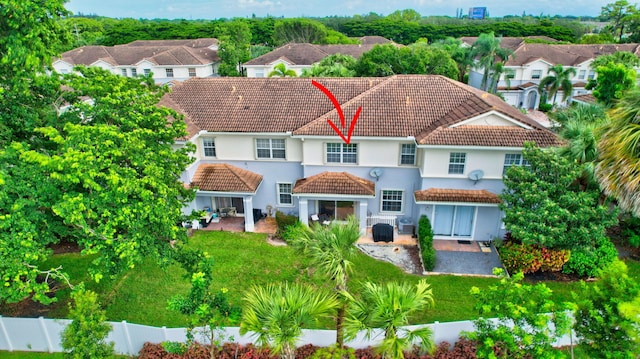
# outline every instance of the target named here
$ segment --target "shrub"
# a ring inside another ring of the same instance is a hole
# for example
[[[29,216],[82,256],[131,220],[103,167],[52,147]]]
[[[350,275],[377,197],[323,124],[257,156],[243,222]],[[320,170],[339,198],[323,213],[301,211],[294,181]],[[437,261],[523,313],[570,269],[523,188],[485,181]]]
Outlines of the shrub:
[[[162,348],[168,353],[182,355],[186,353],[188,349],[188,345],[186,344],[187,343],[166,341],[161,343]]]
[[[542,112],[548,112],[552,110],[553,109],[553,105],[552,104],[544,103],[540,103],[538,109]]]
[[[626,217],[620,221],[620,227],[623,235],[628,241],[631,246],[636,247],[640,247],[640,218],[631,215]]]
[[[425,271],[431,271],[434,269],[436,260],[436,252],[433,246],[433,233],[429,219],[424,215],[422,215],[419,220],[418,235],[419,242],[421,250],[421,254],[424,267]]]
[[[293,240],[304,238],[309,234],[309,228],[302,223],[298,221],[291,225],[286,226],[286,228],[281,231],[279,236],[288,243]]]
[[[533,273],[539,271],[547,272],[560,271],[570,258],[570,250],[560,250],[543,248],[533,245],[524,244],[508,241],[498,248],[502,262],[505,268],[511,273],[521,272],[525,273]]]
[[[596,277],[601,269],[603,269],[615,260],[618,256],[617,250],[608,238],[604,237],[600,239],[595,247],[580,247],[576,248],[572,251],[571,256],[563,268],[563,272],[569,274],[574,274],[583,277]]]
[[[299,222],[298,217],[294,215],[287,215],[282,212],[278,211],[276,211],[276,215],[275,216],[278,229],[278,233],[282,233],[288,226],[290,226],[294,225]]]
[[[316,351],[309,357],[312,359],[356,359],[355,354],[355,349],[347,347],[340,348],[335,344],[328,347],[316,348]],[[296,356],[296,359],[301,359],[306,358]]]

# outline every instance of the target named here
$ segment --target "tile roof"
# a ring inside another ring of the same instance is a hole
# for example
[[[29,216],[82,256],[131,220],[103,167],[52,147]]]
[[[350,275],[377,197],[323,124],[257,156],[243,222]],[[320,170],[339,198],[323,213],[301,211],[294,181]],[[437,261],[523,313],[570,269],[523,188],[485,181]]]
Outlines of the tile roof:
[[[227,164],[202,164],[198,166],[191,183],[191,188],[195,187],[204,191],[229,192],[240,192],[255,193],[263,178],[263,176],[259,174]]]
[[[514,56],[507,61],[506,66],[521,66],[527,64],[536,60],[541,59],[554,65],[559,64],[566,66],[576,66],[586,61],[602,55],[611,54],[620,51],[626,51],[634,53],[638,56],[639,50],[639,44],[573,44],[567,45],[533,44],[525,44],[523,43],[514,50]]]
[[[414,194],[416,202],[450,202],[473,203],[501,204],[501,201],[497,195],[486,190],[475,190],[453,189],[429,188],[430,189],[416,191]]]
[[[242,65],[268,65],[280,59],[285,60],[293,65],[311,65],[320,61],[330,55],[338,53],[345,55],[349,55],[358,58],[365,52],[371,50],[376,43],[362,44],[336,45],[318,45],[306,43],[290,43],[277,48],[270,52],[253,59]]]
[[[321,172],[323,173],[297,180],[292,192],[294,194],[329,194],[348,195],[375,196],[375,184],[371,181],[358,177],[346,172]]]
[[[61,55],[62,60],[73,65],[91,65],[97,61],[102,60],[115,66],[130,66],[135,65],[144,59],[160,66],[197,65],[208,64],[219,60],[216,50],[207,48],[218,43],[216,39],[197,39],[195,40],[180,40],[136,41],[130,44],[111,46],[85,46],[68,51]]]
[[[394,43],[393,41],[384,37],[380,36],[364,36],[357,39],[363,44],[367,44],[365,45],[372,44],[381,44]]]
[[[520,139],[537,140],[541,143],[551,143],[554,135],[536,122],[495,96],[441,76],[409,75],[397,75],[384,78],[324,78],[316,80],[330,90],[336,96],[349,122],[359,106],[363,108],[352,136],[379,137],[415,137],[419,144],[429,144],[429,135],[440,127],[446,127],[477,116],[494,111],[504,115],[522,124]],[[206,79],[191,79],[174,86],[165,103],[186,115],[187,119],[193,123],[193,128],[213,132],[290,132],[294,135],[307,136],[335,136],[326,119],[340,122],[336,110],[324,94],[312,85],[310,79],[300,78],[210,78]],[[467,135],[475,131],[480,135],[496,133],[476,126],[468,126]],[[466,143],[464,139],[454,136],[450,145]],[[462,133],[462,130],[452,130],[452,133]],[[494,141],[492,136],[484,142]]]
[[[551,131],[536,131],[513,126],[492,126],[464,125],[455,127],[440,127],[429,134],[420,141],[420,144],[429,145],[449,145],[454,143],[458,146],[479,146],[512,147],[521,147],[524,142],[535,142],[539,147],[559,146],[563,143]]]
[[[594,104],[597,103],[597,100],[593,94],[583,94],[581,95],[573,96],[572,99],[574,101],[590,104]]]

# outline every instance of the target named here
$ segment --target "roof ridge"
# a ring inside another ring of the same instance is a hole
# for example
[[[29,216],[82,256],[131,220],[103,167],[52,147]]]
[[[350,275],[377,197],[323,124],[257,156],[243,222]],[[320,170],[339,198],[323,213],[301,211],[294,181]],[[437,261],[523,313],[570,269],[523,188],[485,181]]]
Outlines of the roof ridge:
[[[356,182],[357,186],[364,190],[368,190],[367,186],[366,186],[360,181],[363,180],[363,179],[345,171],[342,172],[342,173],[347,175],[350,179]]]

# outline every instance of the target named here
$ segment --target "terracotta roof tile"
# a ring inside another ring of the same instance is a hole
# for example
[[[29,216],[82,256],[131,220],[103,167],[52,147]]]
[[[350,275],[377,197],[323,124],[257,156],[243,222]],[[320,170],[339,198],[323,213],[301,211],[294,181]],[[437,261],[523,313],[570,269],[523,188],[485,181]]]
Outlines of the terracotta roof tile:
[[[351,195],[375,196],[375,184],[371,181],[358,177],[346,172],[323,172],[319,174],[297,180],[292,192],[295,194],[328,194]]]
[[[453,189],[430,188],[425,190],[416,191],[414,195],[417,202],[450,202],[473,203],[501,204],[501,201],[497,195],[486,190],[475,190]]]
[[[385,78],[324,78],[316,80],[330,90],[336,97],[349,122],[360,106],[362,111],[352,136],[381,137],[401,137],[414,136],[419,143],[424,143],[431,132],[441,127],[446,127],[494,110],[533,129],[520,137],[538,139],[541,145],[550,142],[555,135],[533,120],[495,96],[441,76],[409,75],[397,75]],[[194,128],[214,132],[291,132],[295,135],[308,136],[336,136],[326,119],[340,122],[336,110],[324,94],[312,85],[310,79],[298,78],[210,78],[188,80],[174,86],[170,94],[165,95],[179,112],[185,113]],[[457,141],[447,145],[463,145],[467,141],[456,136],[447,138]],[[467,133],[479,128],[478,136],[492,133],[474,125]],[[494,141],[492,136],[483,142]]]
[[[263,176],[259,174],[227,164],[200,164],[194,175],[191,184],[191,188],[196,187],[200,190],[222,192],[240,192],[255,193],[263,178]]]
[[[522,147],[524,142],[534,142],[541,147],[558,146],[562,144],[558,137],[548,130],[528,129],[512,126],[493,126],[464,125],[455,127],[443,126],[433,131],[419,141],[419,144],[428,145],[450,145],[454,144],[460,146],[484,146],[507,147]]]
[[[243,65],[268,65],[280,59],[286,59],[287,62],[293,65],[311,65],[320,61],[329,55],[339,53],[345,55],[349,55],[358,58],[365,52],[371,50],[375,45],[374,43],[362,44],[336,45],[318,45],[306,43],[290,43],[277,48],[270,52],[248,61]]]
[[[572,99],[573,101],[577,101],[590,104],[594,104],[597,103],[597,100],[593,94],[582,94],[584,95],[573,96]]]

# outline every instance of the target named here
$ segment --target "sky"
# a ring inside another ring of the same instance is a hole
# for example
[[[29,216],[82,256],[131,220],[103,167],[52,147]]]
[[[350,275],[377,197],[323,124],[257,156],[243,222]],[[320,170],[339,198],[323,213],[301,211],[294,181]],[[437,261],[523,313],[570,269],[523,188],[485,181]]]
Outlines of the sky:
[[[531,15],[560,15],[593,16],[599,15],[601,7],[616,0],[407,0],[238,0],[234,1],[214,0],[70,0],[65,6],[74,13],[93,14],[117,18],[129,17],[151,19],[155,18],[178,19],[209,19],[258,16],[293,17],[303,16],[308,17],[320,17],[336,15],[351,16],[357,14],[367,14],[371,11],[385,16],[396,10],[407,9],[414,9],[424,16],[435,15],[445,15],[455,17],[457,8],[462,8],[465,14],[470,7],[487,7],[491,17],[501,17],[507,15],[522,15],[523,11]]]

